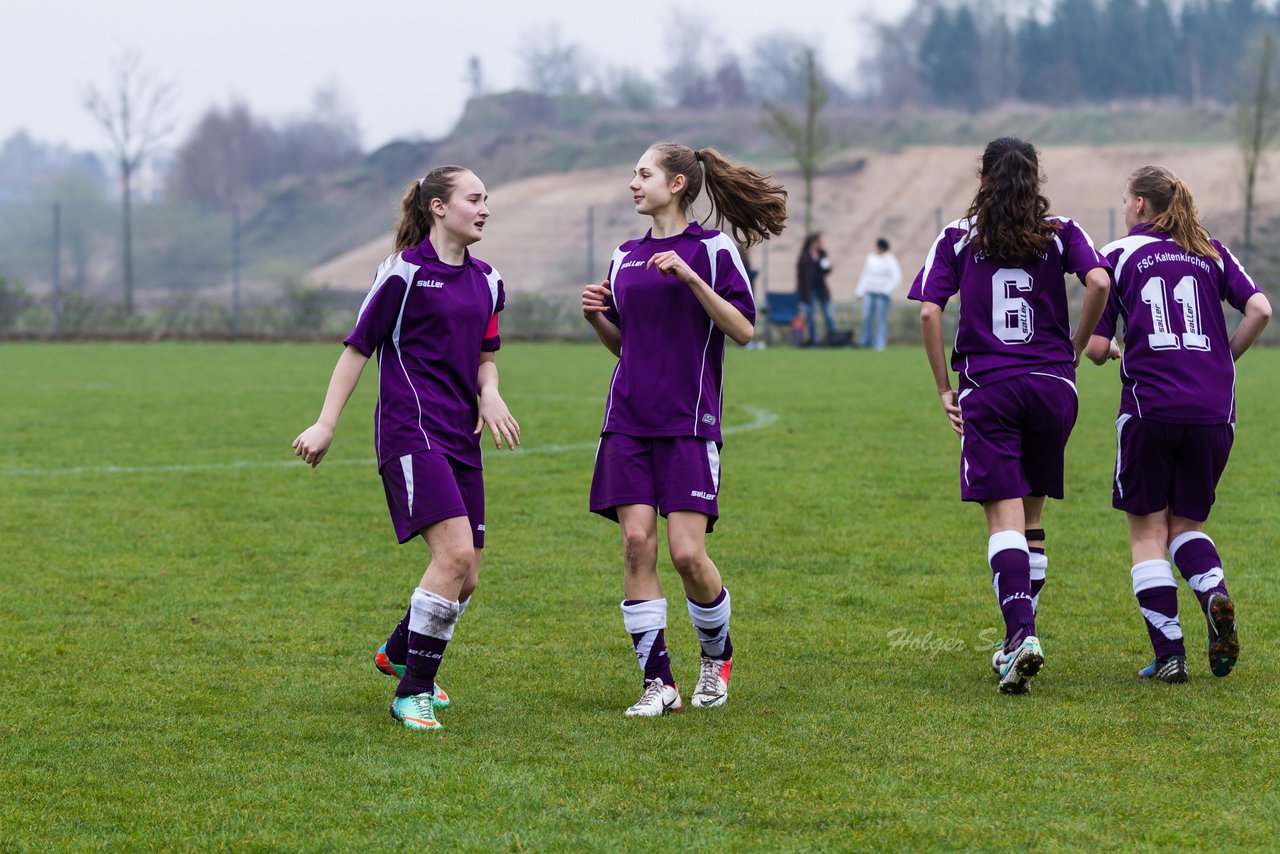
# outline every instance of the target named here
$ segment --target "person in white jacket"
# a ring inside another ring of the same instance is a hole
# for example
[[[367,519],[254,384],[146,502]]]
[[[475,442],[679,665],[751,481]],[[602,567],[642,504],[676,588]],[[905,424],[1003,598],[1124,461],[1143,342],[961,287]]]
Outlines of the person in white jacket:
[[[881,238],[876,241],[876,250],[867,256],[854,296],[863,298],[863,329],[860,344],[861,348],[869,348],[874,344],[875,350],[884,350],[887,340],[887,315],[891,296],[901,284],[902,278],[900,267],[896,258],[890,251],[890,245],[886,239]]]

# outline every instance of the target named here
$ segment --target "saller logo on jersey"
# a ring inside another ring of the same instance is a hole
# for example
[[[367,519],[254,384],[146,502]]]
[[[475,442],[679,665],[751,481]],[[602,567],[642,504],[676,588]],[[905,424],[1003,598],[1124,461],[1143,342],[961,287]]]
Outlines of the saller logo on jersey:
[[[435,288],[443,288],[443,282],[435,280],[424,280],[415,282],[416,286],[420,287]]]
[[[630,267],[639,266],[643,266],[645,262],[643,261],[629,261],[631,262],[626,262],[618,269],[625,269]]]

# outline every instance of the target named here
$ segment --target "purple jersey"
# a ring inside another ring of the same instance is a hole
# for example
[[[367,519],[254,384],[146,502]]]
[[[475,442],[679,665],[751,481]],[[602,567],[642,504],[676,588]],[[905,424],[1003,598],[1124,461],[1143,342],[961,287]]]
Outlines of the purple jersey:
[[[971,242],[973,232],[966,218],[946,226],[934,243],[909,292],[909,299],[933,302],[944,307],[952,296],[960,293],[961,307],[951,364],[965,387],[979,386],[1039,370],[1074,380],[1074,351],[1071,338],[1065,275],[1083,275],[1093,268],[1111,269],[1107,261],[1096,251],[1087,233],[1069,218],[1051,217],[1059,227],[1041,259],[1022,267],[974,253]]]
[[[621,354],[610,387],[602,433],[618,433],[639,437],[694,437],[721,442],[723,367],[725,339],[688,285],[673,275],[664,275],[645,265],[652,256],[672,249],[716,292],[754,323],[756,311],[746,272],[736,247],[726,235],[693,223],[681,234],[665,238],[645,237],[622,244],[615,252],[608,272],[614,302],[604,316],[621,329]]]
[[[1121,363],[1122,382],[1120,413],[1172,423],[1201,424],[1232,423],[1235,419],[1234,391],[1235,371],[1222,304],[1224,300],[1240,311],[1259,289],[1226,247],[1213,239],[1220,260],[1187,253],[1166,234],[1156,232],[1147,224],[1138,224],[1128,235],[1105,246],[1103,251],[1115,268],[1115,283],[1095,334],[1110,338],[1116,334],[1118,318],[1123,318],[1125,347]]]
[[[478,417],[478,373],[481,351],[496,351],[500,345],[496,315],[505,305],[504,287],[497,270],[468,253],[460,267],[443,263],[427,238],[420,245],[389,256],[380,267],[361,308],[354,328],[344,341],[368,356],[376,351],[379,368],[379,393],[375,416],[375,445],[379,467],[403,455],[432,450],[445,453],[461,465],[481,468],[479,437],[473,433]]]

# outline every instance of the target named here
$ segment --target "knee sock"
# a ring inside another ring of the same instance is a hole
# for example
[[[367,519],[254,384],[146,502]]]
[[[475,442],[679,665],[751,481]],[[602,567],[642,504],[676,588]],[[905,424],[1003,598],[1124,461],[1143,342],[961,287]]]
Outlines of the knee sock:
[[[665,686],[675,684],[665,643],[665,631],[667,620],[667,602],[664,598],[656,600],[624,600],[621,605],[626,630],[630,634],[644,682],[660,678]]]
[[[723,587],[720,593],[708,604],[697,603],[690,599],[686,599],[690,617],[699,639],[703,656],[720,660],[729,660],[732,656],[732,645],[729,633],[730,611],[730,597],[727,588]]]
[[[1035,635],[1035,617],[1030,584],[1030,561],[1025,536],[1019,531],[1001,531],[992,535],[989,541],[988,558],[993,574],[993,585],[1006,627],[1005,652],[1012,652],[1026,636]]]
[[[410,610],[407,610],[403,618],[393,630],[386,642],[385,651],[388,658],[393,664],[401,665],[405,663],[408,651]],[[471,597],[458,602],[458,620],[463,615]]]
[[[1169,545],[1170,557],[1199,600],[1202,610],[1206,609],[1209,596],[1213,593],[1228,595],[1220,558],[1213,541],[1202,532],[1190,531],[1180,535]]]
[[[1044,547],[1045,533],[1043,529],[1028,529],[1025,534],[1028,541],[1034,540],[1040,542],[1039,546],[1029,546],[1030,580],[1030,588],[1033,612],[1038,612],[1038,600],[1045,583],[1048,563]]]
[[[435,676],[457,620],[459,612],[459,603],[417,587],[411,599],[409,618],[406,670],[396,689],[396,696],[408,696],[433,692]]]
[[[1149,560],[1134,565],[1131,570],[1134,591],[1157,659],[1173,655],[1186,656],[1178,612],[1176,583],[1169,562],[1162,560]]]

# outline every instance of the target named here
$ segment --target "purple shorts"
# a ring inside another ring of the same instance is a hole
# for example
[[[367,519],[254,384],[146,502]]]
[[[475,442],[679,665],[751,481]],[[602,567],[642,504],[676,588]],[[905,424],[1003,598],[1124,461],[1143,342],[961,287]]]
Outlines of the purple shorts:
[[[1234,438],[1234,424],[1179,424],[1155,421],[1123,414],[1116,420],[1117,450],[1115,477],[1113,483],[1113,507],[1135,515],[1148,515],[1168,508],[1174,515],[1200,522],[1207,520],[1215,498],[1216,487],[1226,466]]]
[[[397,538],[402,545],[434,523],[456,517],[467,517],[471,526],[474,548],[484,548],[484,501],[483,470],[460,465],[440,452],[423,452],[402,456],[385,464],[381,472],[389,510]]]
[[[962,500],[980,502],[1035,496],[1063,497],[1065,448],[1078,413],[1078,401],[1074,384],[1065,378],[1049,374],[1032,373],[1014,377],[987,386],[967,388],[958,396],[964,422],[964,435],[961,446],[960,476]]]
[[[717,497],[720,481],[719,443],[692,437],[634,437],[616,433],[608,433],[600,437],[590,494],[590,510],[614,521],[618,520],[616,508],[623,505],[643,504],[655,507],[663,517],[675,511],[693,511],[707,515],[707,533],[711,532],[718,517]]]

